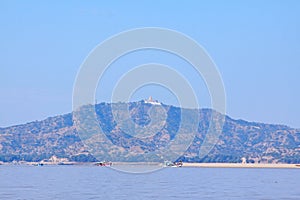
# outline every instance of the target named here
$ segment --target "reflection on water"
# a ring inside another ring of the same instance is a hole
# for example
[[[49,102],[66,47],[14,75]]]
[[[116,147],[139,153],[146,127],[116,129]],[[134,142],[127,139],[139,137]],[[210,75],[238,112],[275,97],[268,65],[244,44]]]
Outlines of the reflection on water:
[[[300,174],[298,169],[251,169],[207,168],[167,168],[153,173],[143,174],[129,174],[116,171],[105,167],[83,166],[45,166],[41,167],[23,166],[0,166],[0,195],[1,199],[86,199],[116,199],[120,200],[135,199],[162,199],[166,200],[175,199],[223,199],[292,199],[299,200],[300,194],[299,186]]]

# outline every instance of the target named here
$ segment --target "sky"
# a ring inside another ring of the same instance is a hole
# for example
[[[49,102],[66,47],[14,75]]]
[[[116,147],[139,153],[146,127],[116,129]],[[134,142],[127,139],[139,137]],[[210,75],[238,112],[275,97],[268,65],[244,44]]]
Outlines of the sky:
[[[136,28],[151,27],[158,27],[170,29],[180,32],[192,38],[203,47],[215,63],[222,77],[226,93],[226,106],[227,114],[233,118],[267,123],[284,124],[300,129],[300,86],[298,79],[300,72],[300,1],[293,0],[281,1],[272,0],[226,1],[110,1],[27,1],[1,0],[0,5],[0,90],[1,94],[0,103],[0,127],[30,122],[36,120],[41,120],[50,116],[72,112],[72,93],[76,76],[84,60],[95,47],[106,39],[120,32]],[[113,87],[117,79],[130,68],[140,64],[151,62],[167,64],[172,66],[186,76],[196,90],[202,107],[210,107],[209,95],[203,81],[194,75],[193,70],[185,70],[190,66],[178,57],[162,52],[149,50],[133,53],[125,56],[116,61],[103,78],[106,83],[107,90],[97,90],[97,102],[109,101],[109,92]],[[133,94],[131,101],[147,98],[150,94],[156,99],[167,104],[176,104],[177,100],[171,92],[156,85],[141,88]]]

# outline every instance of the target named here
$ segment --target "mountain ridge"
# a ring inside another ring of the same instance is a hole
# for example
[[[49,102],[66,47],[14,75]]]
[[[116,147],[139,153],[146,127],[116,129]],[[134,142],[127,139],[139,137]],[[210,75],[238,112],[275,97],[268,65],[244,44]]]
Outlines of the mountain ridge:
[[[205,133],[209,125],[209,117],[214,110],[208,108],[197,110],[201,116],[198,126],[198,130],[192,143],[183,155],[177,158],[187,162],[240,162],[242,157],[246,158],[248,162],[275,163],[300,163],[300,130],[281,124],[267,124],[259,122],[250,122],[240,119],[233,119],[226,115],[222,133],[218,141],[208,155],[201,159],[197,154],[205,137]],[[97,160],[89,152],[84,146],[73,123],[73,116],[71,112],[66,114],[49,117],[43,120],[30,122],[23,124],[0,128],[0,161],[9,162],[14,160],[19,161],[39,161],[44,159],[48,159],[53,155],[69,159],[71,161],[79,161],[84,162]],[[111,114],[111,104],[105,103],[100,103],[95,105],[96,110],[99,123],[106,127],[107,133],[112,141],[121,148],[128,149],[134,146],[139,146],[140,141],[133,139],[124,140],[122,133],[115,124]],[[178,113],[181,108],[173,106],[162,104],[164,108],[168,109],[168,119],[166,119],[165,126],[159,135],[151,141],[142,145],[141,153],[153,150],[154,145],[164,145],[172,139],[175,130],[173,130],[178,122]],[[131,109],[132,118],[135,123],[142,125],[149,123],[149,115],[146,113],[155,105],[151,105],[143,101],[126,103]],[[167,139],[163,142],[161,138]]]

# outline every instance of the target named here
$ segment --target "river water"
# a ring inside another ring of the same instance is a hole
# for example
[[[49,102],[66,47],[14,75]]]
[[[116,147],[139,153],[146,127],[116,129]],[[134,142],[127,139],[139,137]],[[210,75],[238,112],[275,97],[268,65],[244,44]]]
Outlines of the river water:
[[[0,166],[0,200],[21,199],[27,200],[34,199],[63,199],[72,200],[76,199],[80,200],[89,199],[110,199],[123,200],[135,199],[140,200],[161,199],[165,200],[178,199],[189,199],[232,200],[249,199],[253,200],[258,199],[262,200],[275,199],[300,200],[300,169],[246,169],[214,168],[167,168],[147,174],[132,174],[116,171],[106,167],[84,166],[44,166],[40,167],[28,166]]]

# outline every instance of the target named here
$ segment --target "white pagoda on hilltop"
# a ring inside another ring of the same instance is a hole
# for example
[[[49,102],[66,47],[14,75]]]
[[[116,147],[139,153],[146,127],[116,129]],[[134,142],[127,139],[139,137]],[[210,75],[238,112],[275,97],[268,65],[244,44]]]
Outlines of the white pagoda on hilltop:
[[[161,103],[156,100],[153,100],[152,96],[150,96],[146,101],[145,99],[145,103],[151,104],[154,105],[161,105]]]

